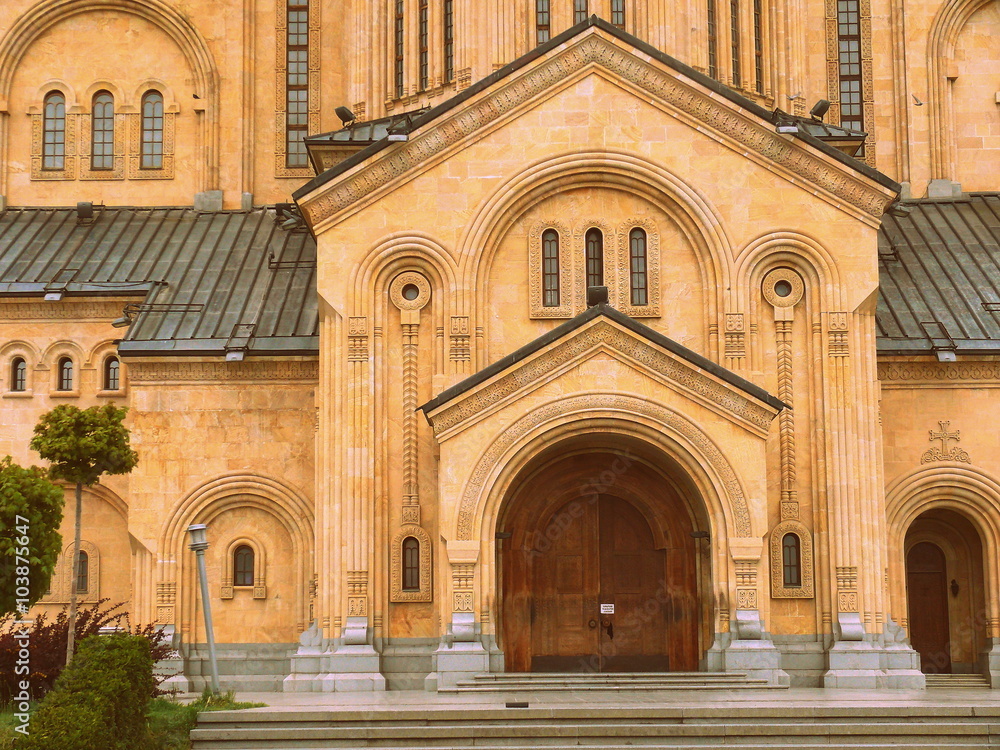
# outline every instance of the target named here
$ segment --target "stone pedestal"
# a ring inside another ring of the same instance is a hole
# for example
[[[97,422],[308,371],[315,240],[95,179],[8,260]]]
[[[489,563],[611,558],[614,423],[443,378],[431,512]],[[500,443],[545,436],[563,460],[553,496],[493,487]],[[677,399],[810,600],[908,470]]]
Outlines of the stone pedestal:
[[[334,651],[323,656],[321,662],[324,672],[316,679],[321,692],[365,692],[385,690],[385,680],[380,670],[380,656],[371,645],[342,645]]]
[[[453,687],[461,680],[472,679],[475,675],[489,672],[490,655],[480,642],[457,642],[452,644],[442,643],[432,656],[432,671],[425,680],[425,690],[436,691],[443,687]]]
[[[315,692],[321,689],[317,679],[321,671],[323,648],[323,637],[315,620],[308,629],[302,633],[299,639],[299,646],[295,654],[291,657],[290,674],[282,681],[282,692]]]
[[[775,646],[766,632],[758,610],[737,610],[735,618],[731,623],[731,633],[717,635],[716,641],[707,656],[707,666],[709,671],[726,672],[744,672],[750,678],[767,680],[769,684],[787,686],[790,682],[789,675],[781,668],[781,653]]]
[[[882,651],[882,663],[883,677],[879,687],[894,689],[925,689],[926,679],[920,668],[920,656],[910,645],[904,630],[889,617],[884,627]]]
[[[991,688],[1000,688],[1000,639],[996,638],[992,638],[988,640],[989,644],[988,650],[984,651],[982,655],[983,663],[983,673],[989,683]]]

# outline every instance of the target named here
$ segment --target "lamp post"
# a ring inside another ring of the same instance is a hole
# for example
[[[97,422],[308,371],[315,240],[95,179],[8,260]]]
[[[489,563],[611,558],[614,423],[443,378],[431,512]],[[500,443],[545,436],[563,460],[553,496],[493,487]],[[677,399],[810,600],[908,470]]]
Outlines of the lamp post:
[[[208,547],[206,535],[206,524],[194,524],[189,526],[187,530],[190,535],[190,540],[189,548],[196,553],[201,591],[211,669],[211,685],[213,693],[217,695],[220,691],[210,604],[205,558],[205,551]]]

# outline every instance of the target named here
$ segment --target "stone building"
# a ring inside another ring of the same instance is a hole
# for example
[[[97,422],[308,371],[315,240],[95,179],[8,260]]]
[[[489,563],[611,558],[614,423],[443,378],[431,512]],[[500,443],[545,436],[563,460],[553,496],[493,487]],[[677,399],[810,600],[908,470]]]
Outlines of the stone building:
[[[283,690],[450,689],[480,672],[736,672],[777,684],[872,688],[923,687],[926,674],[980,674],[1000,688],[1000,371],[1000,45],[1000,3],[990,0],[525,0],[479,3],[462,0],[187,2],[180,0],[12,0],[0,8],[0,454],[37,462],[26,446],[38,415],[60,403],[125,405],[140,465],[85,492],[81,569],[74,577],[68,550],[40,610],[60,607],[75,585],[86,602],[106,596],[175,634],[192,688],[204,684],[204,631],[187,526],[208,524],[208,580],[225,685]]]

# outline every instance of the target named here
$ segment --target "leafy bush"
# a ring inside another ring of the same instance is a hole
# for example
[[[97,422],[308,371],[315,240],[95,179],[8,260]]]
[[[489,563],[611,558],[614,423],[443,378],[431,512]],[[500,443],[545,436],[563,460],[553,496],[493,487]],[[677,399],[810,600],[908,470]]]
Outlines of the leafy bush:
[[[48,693],[65,666],[65,657],[68,628],[68,605],[51,622],[44,612],[36,617],[30,630],[30,672],[29,677],[33,700],[39,700]],[[167,658],[172,652],[170,645],[164,642],[161,632],[152,624],[133,629],[122,603],[106,607],[108,600],[103,598],[91,606],[79,608],[75,637],[79,641],[91,635],[97,635],[102,628],[114,627],[147,639],[154,662]],[[13,616],[0,617],[0,704],[6,704],[17,691],[17,684],[24,676],[15,674],[15,666],[19,645],[14,639],[14,635],[19,629],[14,623]],[[154,679],[157,686],[165,677],[161,676]],[[158,689],[154,689],[154,694],[159,694]]]
[[[39,705],[31,717],[30,734],[17,742],[16,750],[96,750],[135,750],[146,743],[146,711],[154,686],[152,671],[153,663],[148,640],[140,636],[114,634],[105,636],[91,636],[81,641],[79,650],[70,664],[59,677],[53,689]]]
[[[149,722],[149,749],[154,750],[190,750],[190,731],[196,727],[198,714],[204,711],[235,710],[260,707],[267,705],[263,703],[235,702],[233,690],[214,696],[207,687],[198,700],[186,705],[162,698],[157,698],[151,701],[148,714]]]

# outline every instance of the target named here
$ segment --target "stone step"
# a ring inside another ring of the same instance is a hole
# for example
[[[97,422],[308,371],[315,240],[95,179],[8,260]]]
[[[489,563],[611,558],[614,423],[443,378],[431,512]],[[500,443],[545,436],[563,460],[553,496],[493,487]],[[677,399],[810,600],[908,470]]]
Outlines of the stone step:
[[[926,676],[926,687],[929,689],[989,689],[989,684],[987,680],[983,675],[977,674],[930,674]]]
[[[607,690],[648,689],[677,690],[747,689],[785,689],[785,686],[770,686],[765,679],[750,678],[744,673],[646,673],[492,673],[475,675],[472,680],[459,680],[455,686],[439,687],[439,693],[522,691],[564,691]]]

